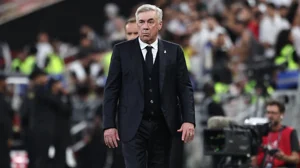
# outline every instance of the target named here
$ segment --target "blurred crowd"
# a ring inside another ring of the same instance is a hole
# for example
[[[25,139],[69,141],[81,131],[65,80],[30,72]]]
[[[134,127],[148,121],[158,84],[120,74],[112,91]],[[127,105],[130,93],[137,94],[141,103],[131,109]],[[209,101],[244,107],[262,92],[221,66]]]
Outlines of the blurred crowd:
[[[137,37],[137,27],[125,28],[129,24],[134,24],[135,11],[140,4],[133,7],[131,15],[125,17],[120,15],[120,9],[116,4],[110,3],[103,8],[108,19],[103,24],[104,32],[99,32],[88,25],[81,25],[79,32],[80,37],[79,46],[74,46],[51,37],[45,32],[38,32],[36,44],[26,46],[21,51],[9,53],[9,44],[1,43],[0,56],[7,64],[1,65],[1,69],[8,74],[21,74],[29,77],[29,83],[17,83],[13,94],[10,88],[6,89],[9,95],[18,95],[17,103],[11,108],[20,119],[19,129],[14,130],[20,132],[29,156],[41,164],[48,162],[43,155],[47,155],[43,149],[53,146],[59,158],[54,159],[54,164],[58,164],[66,158],[64,150],[74,151],[78,167],[95,167],[114,166],[120,168],[123,161],[119,150],[114,151],[106,148],[103,142],[101,124],[102,102],[105,83],[108,72],[113,46],[117,43]],[[153,3],[164,10],[163,27],[160,33],[160,38],[181,44],[185,55],[186,62],[195,91],[205,92],[205,99],[200,103],[207,104],[197,111],[203,116],[226,115],[221,104],[229,98],[243,94],[248,96],[247,103],[251,104],[257,102],[259,96],[265,98],[277,89],[292,89],[297,88],[300,51],[300,12],[298,8],[298,1],[294,0],[157,0]],[[43,111],[53,111],[54,115],[37,114],[35,108],[39,108]],[[205,124],[206,117],[202,117],[201,124]],[[17,101],[10,98],[10,102]],[[182,156],[178,161],[182,163]]]

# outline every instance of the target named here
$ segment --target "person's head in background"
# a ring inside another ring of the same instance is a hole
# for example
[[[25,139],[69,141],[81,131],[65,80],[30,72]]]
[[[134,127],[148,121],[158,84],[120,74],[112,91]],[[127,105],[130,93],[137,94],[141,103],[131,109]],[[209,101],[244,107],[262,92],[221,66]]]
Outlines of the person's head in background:
[[[236,19],[235,24],[235,30],[234,28],[236,35],[241,36],[242,36],[243,32],[247,29],[247,22],[242,20]]]
[[[272,129],[275,131],[276,130],[278,131],[281,127],[281,126],[285,111],[285,105],[282,103],[276,100],[272,100],[268,102],[267,101],[266,108],[266,115],[269,121],[272,125]]]
[[[289,7],[285,5],[281,5],[279,8],[279,13],[282,18],[286,18],[289,12]]]
[[[49,37],[48,33],[44,32],[42,32],[38,34],[38,40],[37,38],[38,42],[39,43],[48,43],[49,41]]]
[[[214,43],[215,46],[220,48],[224,47],[226,43],[225,44],[226,40],[226,34],[222,32],[218,34],[217,38]]]
[[[136,20],[135,18],[132,18],[128,19],[125,25],[126,40],[132,40],[138,37],[138,29],[137,25]]]
[[[104,6],[104,10],[106,15],[109,19],[112,19],[118,16],[119,14],[119,7],[114,3],[109,3]]]
[[[92,47],[92,41],[88,38],[86,36],[82,36],[82,38],[80,40],[80,46],[84,48],[87,48]]]
[[[85,100],[87,100],[88,97],[90,92],[90,89],[87,81],[83,81],[85,82],[78,82],[76,85],[76,93],[80,99]]]
[[[85,36],[87,37],[90,32],[93,32],[93,30],[90,26],[86,25],[82,25],[80,28],[80,35]]]
[[[22,61],[23,61],[29,56],[36,56],[37,52],[37,47],[36,49],[35,45],[30,45],[32,46],[26,46],[20,50],[20,52],[17,56],[17,58],[21,60]]]
[[[2,73],[0,73],[0,93],[4,93],[6,90],[6,75]]]
[[[34,45],[30,46],[30,48],[26,51],[28,51],[27,54],[29,56],[36,56],[37,52],[38,52],[36,47]]]
[[[62,94],[61,92],[63,87],[62,82],[56,79],[52,78],[49,80],[49,86],[51,90],[52,94],[57,95]]]
[[[212,97],[215,93],[215,91],[213,83],[205,83],[203,87],[203,90],[205,97]]]
[[[210,16],[207,17],[207,25],[209,30],[212,31],[213,31],[218,24],[216,18],[215,17],[210,15]]]
[[[287,30],[283,30],[278,34],[276,44],[275,43],[276,55],[274,56],[278,56],[281,55],[281,51],[284,46],[288,44],[293,44],[293,37],[290,29],[285,29]]]
[[[238,12],[237,17],[238,19],[247,22],[245,23],[249,23],[253,16],[251,9],[249,6],[245,5],[246,6],[242,6],[244,7]]]
[[[46,73],[42,70],[36,66],[33,70],[31,74],[30,73],[29,78],[34,86],[45,86],[47,84],[48,80],[48,78],[47,73]]]
[[[139,31],[139,36],[142,41],[148,44],[152,44],[158,37],[158,33],[161,29],[162,27],[162,23],[163,13],[161,9],[153,5],[147,4],[140,6],[137,10],[135,15],[136,17],[138,27]]]
[[[268,2],[267,5],[267,15],[271,17],[274,17],[276,12],[276,7],[274,3],[270,2]]]

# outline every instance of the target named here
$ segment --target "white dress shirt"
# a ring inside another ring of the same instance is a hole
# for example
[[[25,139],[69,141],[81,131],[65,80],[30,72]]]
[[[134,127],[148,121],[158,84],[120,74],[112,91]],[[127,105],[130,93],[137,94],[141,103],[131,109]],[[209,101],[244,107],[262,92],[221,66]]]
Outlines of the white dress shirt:
[[[145,61],[146,57],[147,51],[146,47],[148,46],[152,46],[153,47],[152,50],[153,60],[153,64],[154,64],[156,56],[157,56],[158,48],[158,39],[156,39],[153,43],[149,45],[150,44],[144,43],[139,37],[139,44]]]

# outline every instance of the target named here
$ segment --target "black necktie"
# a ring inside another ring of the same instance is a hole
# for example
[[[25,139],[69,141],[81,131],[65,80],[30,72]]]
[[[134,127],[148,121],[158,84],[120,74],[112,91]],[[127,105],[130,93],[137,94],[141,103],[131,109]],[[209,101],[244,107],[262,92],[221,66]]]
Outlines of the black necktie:
[[[147,46],[146,49],[147,49],[146,58],[146,63],[148,70],[149,73],[153,72],[152,71],[153,63],[153,59],[152,48],[154,47],[150,46]]]

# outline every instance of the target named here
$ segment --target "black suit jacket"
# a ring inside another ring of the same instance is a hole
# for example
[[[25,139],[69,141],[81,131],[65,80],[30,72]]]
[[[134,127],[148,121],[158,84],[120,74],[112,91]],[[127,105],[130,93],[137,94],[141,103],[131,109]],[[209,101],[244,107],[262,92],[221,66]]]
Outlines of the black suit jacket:
[[[116,128],[116,115],[118,110],[118,128],[120,135],[120,139],[123,141],[129,141],[134,137],[142,119],[144,107],[144,83],[142,63],[140,58],[142,53],[140,47],[138,38],[133,40],[118,44],[114,47],[107,80],[104,93],[103,118],[103,123],[104,129],[112,128]],[[189,77],[183,52],[180,46],[176,44],[162,40],[158,40],[159,68],[159,82],[161,101],[161,109],[165,117],[171,133],[175,133],[180,127],[183,122],[195,123],[194,99],[192,86]]]
[[[58,122],[56,122],[58,118],[68,118],[71,112],[70,105],[66,103],[65,103],[56,96],[55,96],[51,93],[49,89],[43,86],[36,86],[34,89],[34,98],[32,103],[31,106],[34,106],[28,108],[29,111],[23,113],[27,113],[32,116],[30,117],[32,120],[32,128],[37,134],[41,131],[45,132],[52,136],[54,135],[55,127],[57,123]]]

